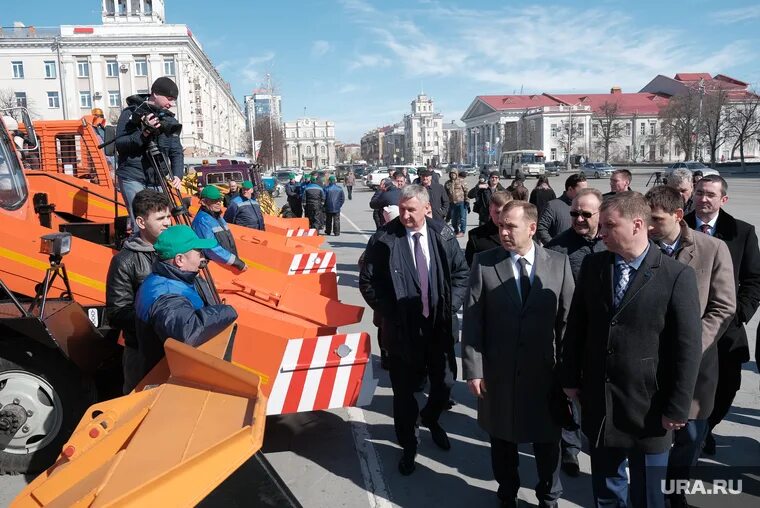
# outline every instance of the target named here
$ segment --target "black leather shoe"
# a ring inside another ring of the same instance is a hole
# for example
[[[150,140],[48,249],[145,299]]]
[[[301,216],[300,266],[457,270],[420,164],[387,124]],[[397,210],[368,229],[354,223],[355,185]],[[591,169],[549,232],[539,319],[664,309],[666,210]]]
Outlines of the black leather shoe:
[[[688,503],[685,494],[682,493],[678,494],[671,494],[666,497],[666,502],[669,504],[670,508],[689,508],[690,505]]]
[[[399,472],[403,475],[407,476],[411,475],[414,471],[416,467],[415,462],[415,458],[416,452],[412,451],[406,451],[406,449],[403,453],[398,465]]]
[[[436,422],[425,422],[423,419],[422,424],[423,426],[428,428],[431,434],[431,437],[434,443],[440,448],[444,450],[450,450],[451,446],[449,439],[445,430]]]
[[[500,499],[500,504],[501,508],[517,508],[518,504],[517,498],[511,497],[513,498],[508,498]]]
[[[447,403],[447,410],[449,410],[451,409],[459,403],[455,400],[456,399],[450,398]]]
[[[563,458],[561,466],[562,471],[569,476],[574,477],[578,477],[580,473],[580,469],[579,464],[577,458],[573,457],[569,457],[567,458]]]

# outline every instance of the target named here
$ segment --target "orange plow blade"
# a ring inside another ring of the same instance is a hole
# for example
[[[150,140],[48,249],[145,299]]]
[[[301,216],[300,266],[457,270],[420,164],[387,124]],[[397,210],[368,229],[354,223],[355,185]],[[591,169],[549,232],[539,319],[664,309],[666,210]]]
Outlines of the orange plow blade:
[[[24,489],[11,505],[18,508],[68,506],[191,506],[197,504],[262,447],[267,398],[259,391],[259,376],[202,351],[169,339],[165,346],[170,378],[162,385],[92,406],[64,448],[59,460]]]

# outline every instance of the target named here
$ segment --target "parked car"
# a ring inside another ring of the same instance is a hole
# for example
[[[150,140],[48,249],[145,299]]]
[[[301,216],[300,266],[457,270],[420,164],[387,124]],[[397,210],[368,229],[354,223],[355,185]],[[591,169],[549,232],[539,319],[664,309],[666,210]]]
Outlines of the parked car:
[[[546,161],[545,164],[545,174],[549,176],[559,176],[561,170],[565,169],[565,164],[561,161]]]
[[[614,169],[610,164],[602,162],[589,162],[584,164],[581,168],[580,173],[587,177],[593,177],[598,179],[603,177],[608,178],[612,176]]]
[[[666,174],[672,173],[674,169],[684,168],[689,170],[693,172],[698,170],[702,172],[703,176],[714,175],[720,176],[719,171],[709,167],[700,162],[694,161],[686,161],[684,162],[678,162],[670,165],[666,167]]]
[[[385,178],[389,178],[390,176],[388,167],[381,167],[365,175],[363,181],[367,187],[374,191],[378,189],[381,181]]]

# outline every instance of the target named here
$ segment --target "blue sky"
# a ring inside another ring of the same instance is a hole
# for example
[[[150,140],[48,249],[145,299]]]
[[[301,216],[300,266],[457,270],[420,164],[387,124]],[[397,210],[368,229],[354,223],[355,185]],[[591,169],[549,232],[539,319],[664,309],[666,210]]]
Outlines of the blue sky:
[[[166,0],[166,22],[188,24],[239,100],[271,74],[282,99],[285,121],[306,115],[335,121],[337,139],[355,143],[367,129],[399,121],[420,89],[432,97],[446,121],[458,120],[476,95],[487,94],[561,92],[603,92],[618,84],[625,91],[637,91],[656,75],[695,72],[723,73],[757,86],[760,82],[760,39],[757,28],[760,18],[760,3],[749,1],[605,1],[525,2],[498,0],[443,1],[431,0],[314,0],[308,1]],[[7,27],[17,20],[35,26],[100,23],[100,0],[28,0],[24,2],[4,2],[0,24]]]

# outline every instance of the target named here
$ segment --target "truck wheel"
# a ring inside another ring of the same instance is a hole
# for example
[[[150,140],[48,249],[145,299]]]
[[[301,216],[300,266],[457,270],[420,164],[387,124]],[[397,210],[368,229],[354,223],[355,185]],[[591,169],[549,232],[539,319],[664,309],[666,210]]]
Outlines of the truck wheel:
[[[31,339],[16,337],[0,343],[0,474],[14,474],[37,473],[49,467],[57,458],[65,441],[69,438],[85,411],[95,400],[94,391],[91,384],[83,380],[81,374],[66,361],[58,352],[30,342]]]

